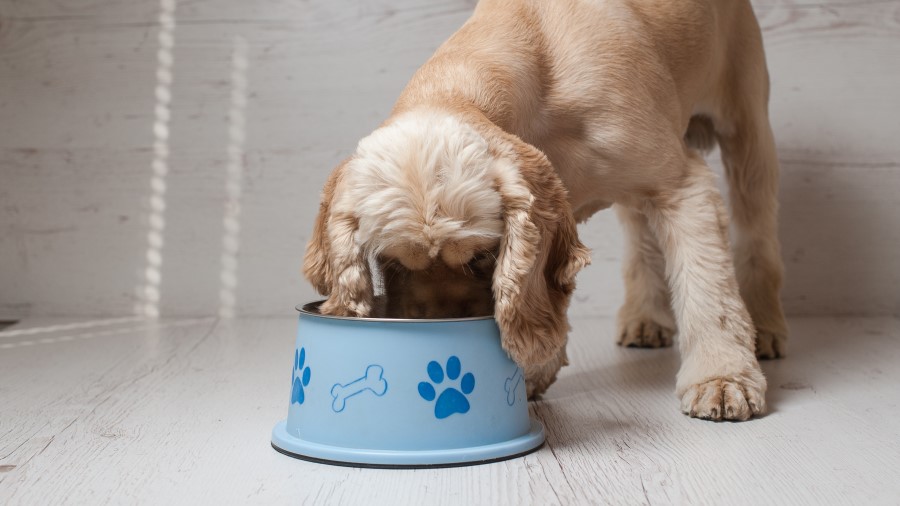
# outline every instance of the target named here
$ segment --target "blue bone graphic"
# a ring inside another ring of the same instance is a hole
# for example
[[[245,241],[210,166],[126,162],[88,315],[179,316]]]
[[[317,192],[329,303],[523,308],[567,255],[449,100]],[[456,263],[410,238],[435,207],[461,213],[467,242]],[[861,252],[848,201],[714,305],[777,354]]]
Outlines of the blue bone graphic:
[[[515,402],[516,398],[516,391],[519,385],[523,381],[523,377],[521,369],[517,367],[512,377],[507,378],[505,384],[505,389],[507,393],[507,399],[508,405],[512,406]]]
[[[330,391],[333,398],[332,409],[336,412],[340,412],[345,409],[347,399],[368,390],[372,391],[376,396],[381,396],[386,393],[388,386],[387,382],[383,378],[383,368],[379,365],[369,365],[366,370],[364,376],[353,381],[345,385],[335,384]]]

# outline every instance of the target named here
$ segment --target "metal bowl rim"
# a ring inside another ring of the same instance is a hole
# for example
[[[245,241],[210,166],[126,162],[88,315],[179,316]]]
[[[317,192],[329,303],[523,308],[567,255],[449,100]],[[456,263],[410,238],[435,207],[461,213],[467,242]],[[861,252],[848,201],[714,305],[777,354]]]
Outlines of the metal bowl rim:
[[[353,317],[343,316],[323,315],[318,312],[319,306],[326,301],[324,299],[303,304],[299,304],[294,308],[302,315],[316,318],[366,322],[397,323],[438,323],[461,322],[488,320],[495,319],[492,315],[458,318],[426,319],[410,319],[366,317]]]

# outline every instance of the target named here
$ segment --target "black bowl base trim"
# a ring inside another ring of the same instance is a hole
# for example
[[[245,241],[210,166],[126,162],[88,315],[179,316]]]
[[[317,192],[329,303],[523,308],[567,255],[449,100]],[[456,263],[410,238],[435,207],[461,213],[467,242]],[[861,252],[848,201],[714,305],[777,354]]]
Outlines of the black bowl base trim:
[[[287,456],[310,462],[335,466],[374,469],[427,469],[450,468],[481,465],[495,463],[514,459],[528,455],[540,449],[544,446],[545,442],[544,442],[532,449],[507,456],[484,460],[435,464],[422,464],[418,465],[404,464],[381,464],[361,463],[338,461],[313,457],[295,453],[280,448],[273,443],[271,445],[276,451]]]

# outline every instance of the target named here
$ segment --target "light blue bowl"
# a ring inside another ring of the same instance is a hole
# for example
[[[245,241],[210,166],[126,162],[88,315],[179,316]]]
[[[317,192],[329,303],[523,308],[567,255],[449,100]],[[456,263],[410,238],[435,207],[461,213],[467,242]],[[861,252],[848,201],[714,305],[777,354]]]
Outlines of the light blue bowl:
[[[508,459],[529,453],[540,447],[545,439],[542,424],[529,418],[523,373],[501,348],[498,328],[492,317],[437,320],[410,320],[330,317],[317,314],[318,302],[300,308],[288,417],[273,428],[272,444],[275,449],[293,457],[332,464],[366,467],[436,467],[475,464]]]

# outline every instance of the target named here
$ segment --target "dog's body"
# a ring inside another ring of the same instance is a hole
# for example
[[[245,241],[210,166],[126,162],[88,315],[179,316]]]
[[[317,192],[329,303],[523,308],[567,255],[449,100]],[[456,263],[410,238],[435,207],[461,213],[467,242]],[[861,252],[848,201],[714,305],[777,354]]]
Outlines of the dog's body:
[[[748,1],[684,0],[481,0],[469,21],[414,75],[385,124],[361,143],[355,155],[331,174],[306,261],[306,273],[320,291],[330,295],[323,311],[364,316],[372,311],[373,286],[367,258],[372,256],[385,271],[387,293],[406,290],[393,276],[411,282],[410,273],[442,272],[441,278],[473,278],[462,307],[482,307],[490,297],[510,355],[526,368],[530,392],[543,392],[565,361],[566,311],[576,272],[590,261],[573,224],[615,203],[631,242],[625,269],[626,301],[619,315],[619,344],[652,347],[669,345],[677,324],[683,361],[676,388],[686,414],[711,419],[744,419],[765,410],[765,381],[755,358],[783,355],[786,329],[778,296],[783,273],[776,233],[777,158],[767,116],[768,79],[759,29]],[[726,212],[710,171],[695,149],[708,147],[716,139],[720,144],[731,190],[733,219],[737,234],[734,263],[729,250]],[[421,300],[395,305],[395,315],[426,310]]]

